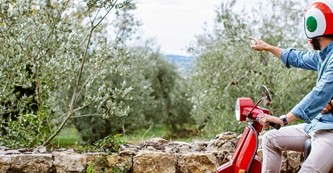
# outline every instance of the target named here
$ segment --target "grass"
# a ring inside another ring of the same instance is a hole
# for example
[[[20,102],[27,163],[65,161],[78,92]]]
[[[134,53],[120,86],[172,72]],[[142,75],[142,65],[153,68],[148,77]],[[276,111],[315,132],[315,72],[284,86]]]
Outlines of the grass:
[[[123,134],[121,137],[122,140],[127,143],[137,143],[142,141],[152,139],[150,138],[160,137],[166,139],[170,141],[177,141],[188,142],[192,142],[193,139],[197,139],[202,138],[201,136],[181,137],[173,138],[169,138],[169,136],[171,136],[169,131],[165,125],[155,125],[150,127],[146,129],[141,129],[134,132],[130,134]]]
[[[78,146],[83,143],[76,128],[74,127],[66,127],[68,128],[64,128],[51,142],[59,147],[66,147],[66,148]]]
[[[137,130],[131,133],[126,133],[122,134],[119,138],[119,140],[123,141],[126,143],[138,143],[142,141],[151,139],[152,138],[159,137],[166,138],[166,136],[168,136],[169,131],[165,125],[155,125],[153,126],[148,127],[150,128]],[[71,126],[71,127],[64,128],[59,134],[59,135],[54,138],[52,142],[58,147],[70,148],[72,147],[76,148],[82,144],[82,141],[80,137],[78,132],[75,127]],[[173,140],[187,142],[191,142],[195,137],[189,137],[187,138],[167,139],[168,140]]]
[[[146,129],[142,129],[132,132],[134,133],[126,134],[126,133],[121,136],[122,140],[129,143],[134,143],[145,140],[150,139],[156,137],[162,137],[162,138],[166,136],[168,132],[167,127],[163,125],[157,125],[153,126],[150,126],[150,127]]]
[[[125,142],[126,143],[136,143],[140,141],[150,139],[154,137],[162,137],[166,136],[168,131],[166,127],[162,125],[157,125],[159,126],[154,126],[149,127],[151,128],[138,130],[130,134],[123,134],[118,138],[121,140]],[[52,143],[56,145],[58,147],[73,147],[78,146],[83,143],[76,128],[71,126],[72,127],[67,127],[62,130],[52,141]]]

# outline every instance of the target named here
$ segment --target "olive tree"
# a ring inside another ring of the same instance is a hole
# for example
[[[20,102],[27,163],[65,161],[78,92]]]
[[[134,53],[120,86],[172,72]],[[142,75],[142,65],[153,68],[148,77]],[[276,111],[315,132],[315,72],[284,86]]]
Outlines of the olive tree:
[[[127,109],[122,107],[121,103],[113,102],[112,98],[121,96],[125,97],[132,90],[127,87],[118,88],[108,87],[110,82],[102,79],[108,74],[120,71],[125,67],[114,65],[127,58],[127,54],[117,42],[110,42],[97,32],[112,9],[121,8],[131,3],[127,1],[79,1],[24,0],[12,1],[2,0],[0,9],[1,21],[0,35],[1,43],[1,76],[5,79],[1,81],[1,110],[3,114],[2,119],[2,134],[0,138],[0,145],[11,146],[15,147],[40,145],[43,141],[47,145],[57,133],[61,130],[68,120],[82,109],[92,105],[100,110],[104,107],[112,108],[113,112],[120,116],[126,114]],[[94,114],[106,113],[105,111],[99,111]]]
[[[314,73],[302,71],[295,69],[287,70],[277,58],[270,58],[274,56],[265,52],[255,52],[250,49],[250,43],[249,36],[255,36],[261,38],[269,43],[282,47],[290,46],[302,49],[307,48],[304,35],[298,34],[302,32],[302,18],[301,16],[303,8],[299,5],[301,1],[280,1],[273,0],[264,2],[256,8],[249,11],[237,11],[234,7],[237,1],[222,2],[220,7],[216,10],[217,14],[213,31],[197,36],[196,42],[190,49],[198,58],[192,80],[195,93],[192,99],[194,106],[193,115],[201,124],[200,128],[205,132],[213,135],[222,131],[238,131],[243,127],[238,125],[234,117],[234,105],[237,97],[251,97],[254,101],[259,98],[259,86],[266,85],[273,93],[273,106],[271,107],[272,113],[277,115],[285,113],[295,105],[315,81]]]

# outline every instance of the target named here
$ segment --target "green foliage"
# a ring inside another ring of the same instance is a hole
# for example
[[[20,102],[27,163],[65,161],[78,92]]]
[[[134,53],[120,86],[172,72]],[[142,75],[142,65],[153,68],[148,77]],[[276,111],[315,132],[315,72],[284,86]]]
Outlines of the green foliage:
[[[84,143],[91,143],[110,134],[124,133],[123,134],[134,132],[138,129],[147,128],[153,124],[164,123],[169,127],[171,133],[182,131],[184,124],[192,123],[193,119],[190,115],[191,105],[186,84],[176,71],[175,67],[166,61],[161,54],[148,48],[141,48],[137,47],[129,50],[128,58],[117,64],[127,68],[108,77],[112,81],[113,87],[124,88],[131,88],[130,92],[126,96],[114,97],[112,103],[119,103],[127,112],[120,118],[116,118],[120,114],[115,114],[112,109],[107,106],[104,116],[77,116],[73,121],[79,132]],[[79,112],[83,115],[89,115],[89,112],[96,112],[95,108],[91,107],[87,107]],[[118,81],[124,81],[121,83]]]
[[[114,173],[126,173],[130,172],[130,167],[129,169],[127,165],[110,165],[106,157],[105,156],[101,156],[96,158],[88,164],[86,171],[88,173],[105,173],[109,172]]]
[[[94,151],[104,152],[107,153],[118,152],[121,145],[125,143],[120,139],[121,135],[119,134],[116,135],[112,136],[111,135],[104,138],[95,142],[93,145],[89,146],[89,150]]]
[[[138,129],[149,127],[152,123],[167,123],[168,125],[186,123],[191,119],[190,112],[188,108],[189,106],[182,108],[185,104],[190,105],[189,100],[185,101],[178,105],[171,105],[171,102],[176,102],[181,99],[184,94],[178,96],[179,89],[179,85],[182,81],[174,66],[167,62],[161,54],[152,48],[148,43],[143,47],[139,46],[135,47],[124,46],[133,40],[132,36],[137,32],[140,22],[136,20],[131,12],[136,8],[135,4],[128,4],[121,9],[117,9],[117,15],[113,25],[115,28],[115,35],[117,42],[121,47],[122,54],[118,54],[124,57],[114,62],[106,63],[111,70],[116,69],[110,73],[105,73],[102,78],[97,84],[93,85],[94,90],[101,91],[100,84],[101,80],[110,82],[104,84],[103,89],[107,91],[105,99],[100,101],[100,108],[93,105],[89,105],[77,112],[73,122],[77,128],[83,141],[88,144],[111,134],[124,133],[130,133]],[[182,117],[190,117],[188,118],[182,118],[183,121],[173,120],[176,117]],[[166,111],[173,112],[167,115]]]
[[[238,124],[234,117],[234,107],[237,97],[250,97],[256,102],[259,98],[259,87],[264,84],[269,87],[273,94],[273,106],[269,108],[273,115],[279,115],[287,112],[310,90],[314,83],[316,78],[314,73],[293,69],[287,70],[279,60],[264,52],[255,52],[250,49],[250,42],[247,38],[252,35],[259,37],[272,44],[284,47],[285,45],[294,46],[298,48],[304,48],[305,39],[299,34],[302,29],[302,17],[295,15],[302,14],[299,4],[294,1],[274,1],[266,2],[257,10],[253,10],[249,13],[233,11],[233,4],[222,3],[221,7],[217,11],[217,18],[213,32],[198,36],[196,45],[190,49],[198,55],[195,72],[192,78],[192,85],[195,92],[192,100],[194,104],[193,115],[202,125],[201,126],[205,132],[213,135],[222,131],[235,131],[239,132],[243,127]],[[265,10],[270,11],[270,13],[264,13]],[[259,16],[254,18],[250,16]]]
[[[39,145],[48,138],[51,133],[52,128],[52,124],[50,124],[50,119],[53,117],[50,117],[50,112],[45,112],[49,109],[41,109],[35,114],[20,114],[17,120],[9,120],[6,126],[1,127],[6,129],[6,133],[0,136],[0,146],[9,146],[14,148],[27,147],[33,147]]]
[[[107,170],[111,168],[110,167],[108,163],[107,158],[104,156],[100,157],[99,157],[89,163],[86,170],[87,173],[105,173],[109,171]]]
[[[305,41],[300,35],[303,29],[301,25],[302,13],[298,1],[276,0],[264,2],[261,8],[253,10],[249,13],[241,13],[233,11],[233,5],[237,2],[223,3],[217,12],[214,30],[198,36],[196,44],[190,49],[198,58],[191,80],[182,78],[172,64],[168,63],[160,52],[154,47],[154,43],[148,41],[138,46],[127,46],[138,40],[136,31],[141,24],[132,13],[136,6],[132,1],[84,0],[78,2],[70,1],[55,1],[25,0],[15,1],[0,0],[1,5],[0,10],[0,74],[4,80],[0,80],[0,107],[1,119],[0,144],[9,147],[33,147],[39,145],[57,135],[67,122],[75,125],[84,144],[95,144],[96,149],[106,148],[110,151],[115,151],[121,142],[114,134],[129,134],[140,129],[146,129],[157,124],[164,124],[171,133],[170,138],[196,133],[193,129],[196,120],[200,123],[199,129],[214,134],[223,131],[237,131],[241,128],[234,119],[233,111],[236,98],[242,96],[258,99],[258,87],[265,83],[273,92],[274,105],[270,108],[277,115],[287,112],[310,89],[315,80],[315,74],[293,69],[287,70],[267,53],[258,53],[250,51],[247,36],[256,35],[273,44],[284,47],[288,45],[304,48]],[[115,14],[115,21],[107,20],[110,14]],[[270,11],[269,15],[261,14],[266,10]]]
[[[0,48],[4,51],[0,53],[1,66],[0,73],[4,80],[0,81],[1,87],[0,94],[1,112],[7,115],[3,117],[3,128],[8,128],[13,132],[18,131],[23,134],[25,126],[18,126],[35,115],[32,124],[38,124],[43,117],[39,117],[38,113],[46,109],[48,121],[52,131],[61,123],[65,125],[68,117],[87,116],[94,115],[105,118],[114,117],[123,117],[127,115],[129,109],[124,102],[130,99],[131,86],[126,84],[126,79],[131,75],[129,66],[121,63],[129,57],[122,43],[115,40],[108,40],[106,35],[101,34],[107,29],[107,22],[102,23],[105,18],[114,7],[118,10],[130,5],[130,1],[86,1],[78,4],[68,1],[48,1],[44,2],[37,0],[35,1],[1,1],[0,17],[1,16],[0,26],[1,43]],[[11,133],[2,132],[1,137],[9,141],[0,141],[8,145],[16,141],[10,137]],[[26,92],[18,94],[17,87],[28,90],[32,93],[27,96]],[[40,145],[41,141],[33,142],[28,146]],[[49,132],[39,139],[45,140],[45,136],[50,136]],[[120,79],[119,76],[128,76]],[[28,144],[22,142],[22,146]]]

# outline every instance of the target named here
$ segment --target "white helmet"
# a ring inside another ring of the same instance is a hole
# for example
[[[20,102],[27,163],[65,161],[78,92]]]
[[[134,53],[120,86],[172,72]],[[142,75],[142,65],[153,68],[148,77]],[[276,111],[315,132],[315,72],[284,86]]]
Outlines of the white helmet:
[[[307,9],[305,13],[304,24],[305,33],[307,37],[311,39],[316,37],[328,35],[333,35],[333,0],[317,0],[312,3]]]

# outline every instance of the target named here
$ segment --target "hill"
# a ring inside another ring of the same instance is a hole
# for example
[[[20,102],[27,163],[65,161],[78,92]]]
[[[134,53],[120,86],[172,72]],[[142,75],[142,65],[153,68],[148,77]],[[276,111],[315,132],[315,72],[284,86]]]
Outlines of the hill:
[[[191,71],[192,70],[195,58],[190,56],[174,55],[165,55],[166,59],[170,62],[176,65],[176,66],[180,72],[188,76]]]

